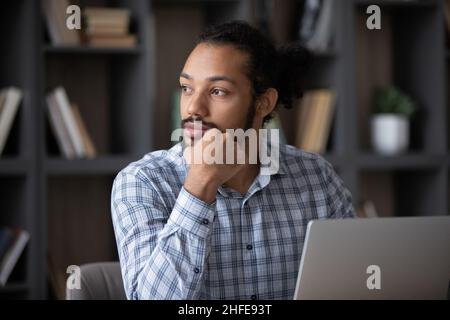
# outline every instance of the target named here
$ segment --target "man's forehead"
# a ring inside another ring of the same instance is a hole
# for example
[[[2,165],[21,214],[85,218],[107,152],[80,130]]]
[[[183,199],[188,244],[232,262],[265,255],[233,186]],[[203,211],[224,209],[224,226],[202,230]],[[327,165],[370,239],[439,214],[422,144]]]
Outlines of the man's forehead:
[[[247,61],[246,55],[241,51],[229,45],[199,44],[194,49],[189,56],[183,69],[182,73],[188,75],[192,78],[208,78],[219,75],[227,77],[236,77],[244,75],[244,68]]]

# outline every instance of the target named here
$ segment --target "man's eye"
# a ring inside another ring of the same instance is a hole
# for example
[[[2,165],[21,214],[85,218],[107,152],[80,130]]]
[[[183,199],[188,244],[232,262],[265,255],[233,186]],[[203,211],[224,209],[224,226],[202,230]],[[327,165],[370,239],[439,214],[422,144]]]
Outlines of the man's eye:
[[[192,93],[192,89],[189,87],[185,85],[181,85],[180,87],[181,87],[182,92],[188,94]]]
[[[226,91],[225,91],[221,89],[216,88],[212,90],[212,94],[216,96],[224,96],[226,95]]]

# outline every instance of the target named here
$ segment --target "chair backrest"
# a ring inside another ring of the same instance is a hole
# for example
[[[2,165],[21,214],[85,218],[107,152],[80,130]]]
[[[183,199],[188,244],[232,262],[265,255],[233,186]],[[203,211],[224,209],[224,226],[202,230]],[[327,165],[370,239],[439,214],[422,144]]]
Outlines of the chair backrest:
[[[66,300],[126,300],[126,295],[124,290],[120,266],[119,262],[101,262],[97,263],[91,263],[80,266],[80,289],[72,289],[66,288]],[[69,276],[73,277],[77,275],[74,273]]]

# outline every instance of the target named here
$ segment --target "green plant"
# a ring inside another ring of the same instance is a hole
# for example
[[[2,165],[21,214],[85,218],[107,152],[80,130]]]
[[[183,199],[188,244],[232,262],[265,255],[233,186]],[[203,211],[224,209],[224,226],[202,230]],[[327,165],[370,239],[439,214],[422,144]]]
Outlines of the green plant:
[[[415,102],[407,95],[402,92],[394,86],[388,86],[375,89],[374,96],[374,113],[386,113],[401,114],[409,117],[416,111],[417,107]]]

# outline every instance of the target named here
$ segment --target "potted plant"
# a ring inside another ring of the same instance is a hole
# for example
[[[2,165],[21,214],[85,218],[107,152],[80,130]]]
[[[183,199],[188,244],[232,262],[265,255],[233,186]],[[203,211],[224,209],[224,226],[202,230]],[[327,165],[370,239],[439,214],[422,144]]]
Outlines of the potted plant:
[[[371,119],[371,129],[372,145],[375,151],[383,155],[395,155],[406,151],[409,145],[409,122],[410,118],[416,110],[416,104],[411,98],[392,85],[387,87],[377,88],[374,93],[374,114]]]

